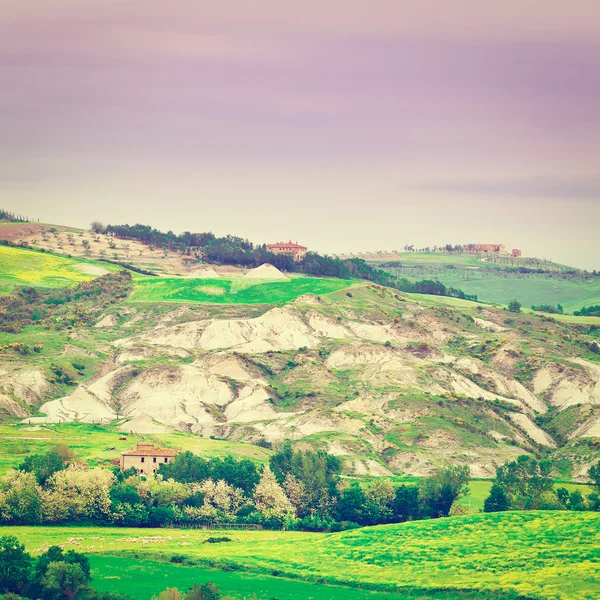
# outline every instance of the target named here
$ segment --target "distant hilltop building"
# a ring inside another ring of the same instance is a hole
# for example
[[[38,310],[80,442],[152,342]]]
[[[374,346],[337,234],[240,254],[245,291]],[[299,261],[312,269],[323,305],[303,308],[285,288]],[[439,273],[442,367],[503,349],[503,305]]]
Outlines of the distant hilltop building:
[[[140,474],[146,475],[156,473],[159,465],[168,463],[178,455],[180,451],[164,448],[156,448],[154,443],[138,442],[135,450],[131,450],[121,453],[120,468],[122,472],[132,467]]]
[[[522,256],[522,251],[519,249],[512,249],[511,253],[511,257],[514,258],[521,258]]]
[[[308,248],[299,244],[290,242],[281,242],[267,245],[267,250],[272,253],[292,256],[295,261],[301,261],[307,252]]]

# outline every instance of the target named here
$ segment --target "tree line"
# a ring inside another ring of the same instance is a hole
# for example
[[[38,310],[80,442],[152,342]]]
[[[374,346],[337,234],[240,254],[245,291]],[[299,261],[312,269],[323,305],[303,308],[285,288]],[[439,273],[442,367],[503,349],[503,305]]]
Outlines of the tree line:
[[[555,488],[552,476],[552,461],[544,460],[538,461],[530,456],[522,455],[516,460],[502,465],[498,468],[489,494],[484,503],[484,512],[496,512],[510,510],[568,510],[583,511],[587,510],[600,511],[600,463],[589,468],[588,475],[595,491],[585,496],[578,490],[570,491],[563,487]]]
[[[260,524],[265,527],[325,531],[336,531],[361,526],[447,516],[461,510],[456,501],[468,492],[469,467],[445,467],[414,485],[394,486],[389,479],[379,479],[367,485],[341,478],[341,461],[323,450],[296,451],[286,442],[261,469],[248,459],[224,458],[203,458],[188,452],[181,453],[170,463],[161,465],[155,478],[140,477],[133,468],[122,473],[117,469],[85,468],[69,448],[61,444],[49,452],[28,456],[17,469],[8,472],[0,481],[0,524],[24,524],[92,522],[126,526],[155,527],[169,524],[220,523]]]

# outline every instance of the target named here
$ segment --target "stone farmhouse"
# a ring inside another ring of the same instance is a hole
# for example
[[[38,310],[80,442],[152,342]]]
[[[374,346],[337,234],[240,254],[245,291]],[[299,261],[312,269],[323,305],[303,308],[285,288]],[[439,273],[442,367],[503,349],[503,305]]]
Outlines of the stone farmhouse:
[[[174,459],[179,453],[179,451],[165,448],[157,448],[154,443],[144,442],[138,442],[135,449],[129,450],[121,453],[120,468],[122,472],[132,467],[136,469],[139,475],[150,475],[156,473],[159,465],[168,463]]]
[[[299,244],[290,242],[280,242],[272,244],[267,244],[267,250],[274,254],[280,254],[292,256],[296,262],[299,262],[304,256],[307,252],[308,248]]]
[[[519,249],[512,249],[511,253],[511,257],[514,258],[520,258],[522,255],[522,251]]]

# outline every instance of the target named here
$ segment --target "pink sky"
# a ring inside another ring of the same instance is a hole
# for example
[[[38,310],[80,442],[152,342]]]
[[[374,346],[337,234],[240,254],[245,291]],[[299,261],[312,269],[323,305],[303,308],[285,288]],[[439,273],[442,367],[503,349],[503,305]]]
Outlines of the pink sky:
[[[523,0],[498,3],[462,0],[430,2],[323,0],[316,2],[166,0],[162,1],[0,0],[0,205],[45,220],[84,225],[95,218],[108,222],[147,222],[164,229],[212,230],[266,241],[291,237],[326,252],[397,248],[409,243],[500,241],[533,254],[600,269],[600,82],[600,2]]]

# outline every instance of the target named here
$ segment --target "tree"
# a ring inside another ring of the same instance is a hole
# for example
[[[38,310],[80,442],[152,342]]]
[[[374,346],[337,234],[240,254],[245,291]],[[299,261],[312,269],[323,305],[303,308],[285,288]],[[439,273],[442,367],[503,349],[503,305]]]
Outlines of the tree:
[[[588,472],[588,476],[595,487],[600,491],[600,462],[599,462],[589,468]]]
[[[42,490],[33,474],[20,471],[9,471],[0,482],[0,522],[15,523],[23,525],[39,524],[42,520]]]
[[[426,515],[432,518],[447,516],[454,502],[464,495],[468,493],[468,483],[470,479],[470,468],[466,466],[449,466],[441,469],[432,475],[424,479],[419,486],[422,506]]]
[[[518,300],[514,299],[508,303],[508,310],[511,312],[516,313],[520,313],[521,311],[521,304]]]
[[[262,473],[261,478],[254,491],[253,499],[256,509],[268,520],[273,520],[282,525],[286,519],[295,518],[295,512],[293,507],[282,488],[278,483],[273,473],[268,465],[265,465]]]
[[[70,465],[67,469],[54,473],[50,478],[42,494],[44,515],[45,519],[54,522],[69,520],[91,519],[106,520],[110,515],[111,503],[110,490],[115,481],[115,477],[112,472],[101,468],[85,469],[78,465]]]
[[[336,507],[336,515],[339,521],[349,521],[361,524],[366,524],[364,521],[364,508],[366,501],[364,493],[361,486],[355,482],[343,490],[338,500]]]
[[[366,506],[369,524],[381,524],[390,522],[393,514],[392,506],[395,498],[395,491],[390,479],[379,478],[366,488],[365,492]]]
[[[195,585],[190,588],[184,596],[184,600],[220,600],[221,596],[220,590],[214,583],[209,581],[201,585]]]
[[[396,522],[402,522],[412,520],[420,519],[421,508],[419,498],[419,488],[415,485],[408,486],[403,484],[396,489],[395,496],[392,506],[392,520]]]
[[[65,451],[64,445],[60,445],[42,454],[37,454],[26,457],[19,467],[19,470],[34,474],[40,485],[44,485],[46,482],[54,473],[66,468],[69,462],[73,462],[73,455],[69,456]]]
[[[42,580],[42,584],[43,588],[55,592],[55,597],[71,600],[78,592],[87,587],[91,577],[87,575],[79,564],[61,561],[50,563]]]
[[[32,560],[30,556],[25,550],[24,545],[20,544],[17,538],[13,536],[4,536],[0,538],[0,592],[5,593],[9,592],[20,593],[24,587],[30,580]]]
[[[203,495],[203,504],[196,512],[197,516],[201,518],[221,522],[230,522],[235,520],[238,512],[244,503],[244,497],[243,490],[234,487],[223,480],[215,481],[208,479],[198,486],[198,491]]]
[[[49,595],[44,593],[44,580],[50,565],[56,563],[64,563],[78,565],[81,570],[88,581],[91,580],[89,560],[86,555],[70,550],[65,553],[59,546],[51,546],[45,553],[39,556],[35,564],[34,573],[32,580],[32,584],[28,590],[28,595],[35,598]]]
[[[510,462],[498,467],[494,483],[502,488],[509,501],[511,509],[537,509],[544,500],[544,495],[553,490],[553,480],[551,476],[552,465],[550,461],[538,461],[527,455],[520,455],[516,461]]]
[[[504,490],[504,488],[496,483],[494,483],[491,488],[488,496],[484,502],[484,513],[505,511],[510,509],[510,502]]]
[[[97,221],[93,221],[90,225],[90,227],[91,231],[97,234],[106,232],[106,228],[101,222]]]
[[[283,484],[288,474],[292,475],[303,484],[307,494],[306,501],[306,512],[314,513],[318,512],[324,515],[329,513],[338,494],[337,487],[341,465],[340,459],[321,450],[317,451],[293,451],[291,444],[288,440],[281,450],[271,456],[269,464],[278,482]]]
[[[283,483],[283,487],[287,497],[288,497],[294,508],[298,517],[303,518],[309,514],[309,508],[308,503],[309,495],[303,483],[290,473],[288,473]]]

